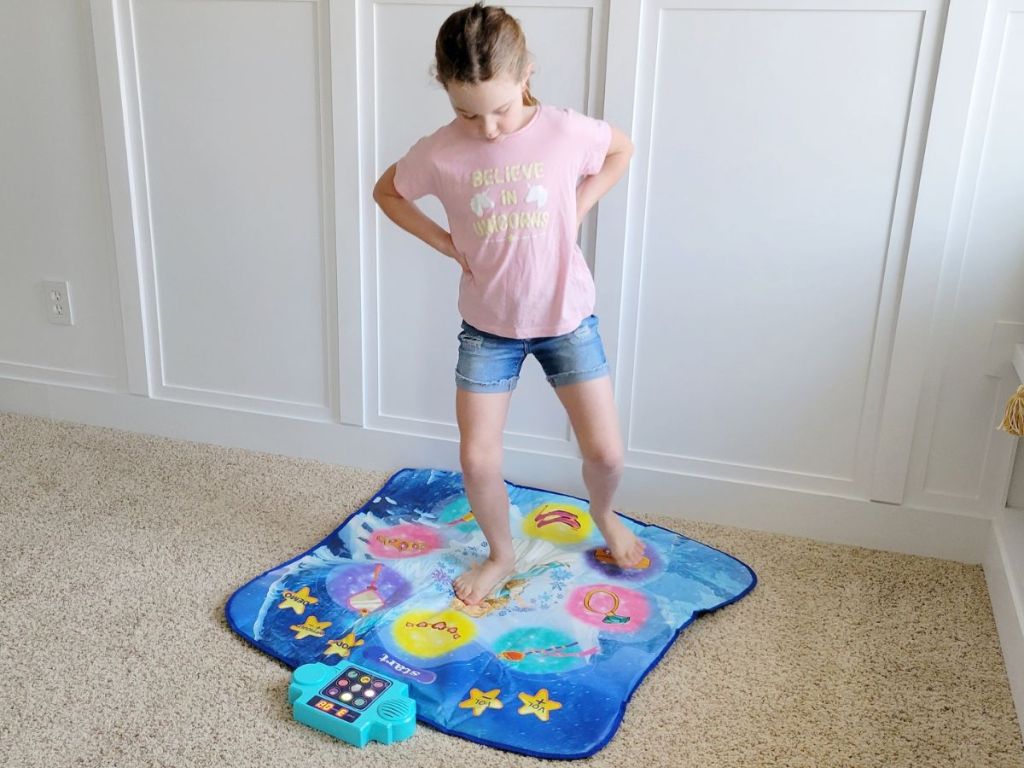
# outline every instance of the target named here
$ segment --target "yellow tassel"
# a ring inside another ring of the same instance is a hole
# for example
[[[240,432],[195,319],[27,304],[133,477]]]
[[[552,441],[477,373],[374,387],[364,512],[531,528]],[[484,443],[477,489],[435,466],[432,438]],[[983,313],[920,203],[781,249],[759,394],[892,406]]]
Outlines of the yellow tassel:
[[[1021,384],[1014,395],[1009,398],[1006,408],[1004,419],[998,428],[1007,432],[1012,435],[1019,436],[1024,435],[1024,384]]]

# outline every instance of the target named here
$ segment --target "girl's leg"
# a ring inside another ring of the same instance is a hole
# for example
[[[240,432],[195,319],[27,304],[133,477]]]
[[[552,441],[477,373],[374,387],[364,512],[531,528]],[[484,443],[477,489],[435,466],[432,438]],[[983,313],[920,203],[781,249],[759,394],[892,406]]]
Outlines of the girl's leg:
[[[488,559],[456,578],[454,584],[456,595],[464,602],[471,605],[479,603],[506,577],[512,572],[515,560],[509,521],[509,499],[502,472],[502,437],[512,392],[482,393],[456,389],[456,412],[460,435],[460,458],[466,492],[474,516],[488,541],[490,552]]]
[[[566,410],[580,446],[583,458],[582,475],[590,496],[590,513],[601,532],[617,564],[624,568],[634,566],[642,559],[644,551],[643,544],[622,522],[612,509],[613,497],[621,479],[624,461],[624,454],[612,389],[610,375],[557,387],[555,391]]]

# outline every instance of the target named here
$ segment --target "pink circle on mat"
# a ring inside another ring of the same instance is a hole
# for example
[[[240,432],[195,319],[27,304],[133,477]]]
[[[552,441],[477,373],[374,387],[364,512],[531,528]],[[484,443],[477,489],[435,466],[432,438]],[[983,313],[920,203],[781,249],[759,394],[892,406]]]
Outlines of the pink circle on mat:
[[[646,622],[650,614],[650,608],[647,598],[641,593],[619,585],[607,584],[594,584],[580,587],[573,591],[567,599],[567,608],[573,617],[603,631],[619,633],[630,633],[638,631]]]
[[[375,531],[371,534],[367,549],[375,558],[408,558],[421,556],[434,551],[440,547],[440,537],[434,529],[419,524],[405,523],[396,526]]]

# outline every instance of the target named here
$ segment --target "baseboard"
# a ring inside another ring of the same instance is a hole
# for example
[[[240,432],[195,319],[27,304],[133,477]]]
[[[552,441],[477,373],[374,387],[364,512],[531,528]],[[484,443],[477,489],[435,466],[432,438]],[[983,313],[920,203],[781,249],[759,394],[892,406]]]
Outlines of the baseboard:
[[[627,466],[615,506],[625,513],[663,514],[685,520],[703,521],[842,544],[980,564],[990,543],[991,519],[974,515],[914,508]],[[208,443],[388,472],[404,466],[428,466],[458,470],[458,445],[454,441],[332,423],[168,401],[125,394],[0,379],[0,410],[190,441]],[[506,451],[505,474],[509,481],[586,497],[578,459],[510,449]]]
[[[1009,531],[1008,520],[1005,513],[994,520],[989,545],[984,562],[985,574],[1010,686],[1017,712],[1022,738],[1024,738],[1024,549],[1011,545],[1019,536],[1020,531]]]

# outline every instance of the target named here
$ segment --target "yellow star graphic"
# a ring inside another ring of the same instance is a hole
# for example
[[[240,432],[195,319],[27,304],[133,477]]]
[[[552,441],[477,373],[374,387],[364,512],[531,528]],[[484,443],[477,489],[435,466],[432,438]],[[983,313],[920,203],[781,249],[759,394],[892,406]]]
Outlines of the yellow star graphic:
[[[500,689],[494,689],[485,693],[478,689],[472,688],[468,699],[459,703],[459,708],[473,709],[473,716],[480,716],[486,709],[503,709],[503,703],[497,698],[500,693]]]
[[[343,658],[347,658],[353,649],[364,644],[364,640],[361,639],[357,640],[354,634],[351,632],[340,640],[328,640],[328,649],[324,652],[324,656],[337,655]]]
[[[542,688],[533,696],[523,693],[518,693],[519,699],[523,702],[523,706],[519,708],[518,713],[522,715],[534,713],[540,720],[547,722],[549,718],[549,712],[562,708],[562,704],[556,701],[549,700],[549,693],[547,689]]]
[[[315,616],[309,616],[303,625],[291,625],[290,629],[296,632],[295,639],[302,639],[308,637],[313,637],[322,638],[325,634],[324,630],[332,624],[332,622],[319,622]]]
[[[286,590],[282,593],[284,600],[278,606],[279,609],[292,608],[297,615],[303,615],[306,605],[315,604],[319,602],[318,598],[310,596],[310,587],[305,586],[297,591]]]

